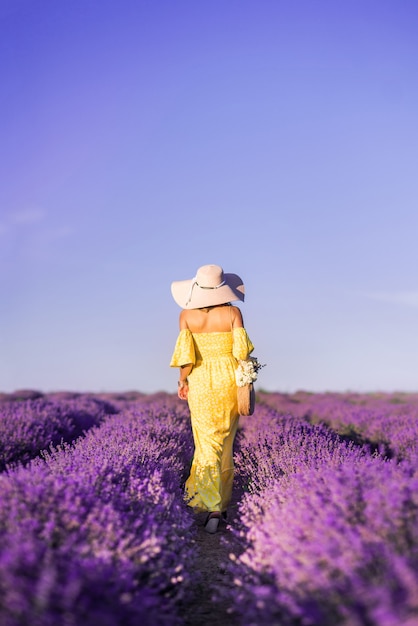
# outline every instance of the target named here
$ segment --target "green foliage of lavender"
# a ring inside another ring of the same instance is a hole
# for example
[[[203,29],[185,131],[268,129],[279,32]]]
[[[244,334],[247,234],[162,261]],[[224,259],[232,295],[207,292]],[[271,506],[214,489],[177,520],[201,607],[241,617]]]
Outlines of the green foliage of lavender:
[[[196,578],[194,563],[195,555],[191,514],[184,502],[181,478],[190,460],[192,445],[188,415],[175,401],[160,402],[131,402],[112,415],[73,444],[63,444],[51,449],[25,466],[19,465],[0,475],[0,623],[4,626],[27,624],[38,626],[94,626],[168,625],[180,623],[179,608],[188,599],[191,577]]]
[[[415,454],[418,430],[418,408],[415,396],[402,403],[391,402],[391,398],[303,395],[288,397],[277,394],[261,394],[255,416],[243,420],[237,463],[239,478],[246,493],[240,505],[241,525],[236,532],[244,547],[239,557],[233,557],[231,568],[235,581],[234,608],[246,625],[377,626],[416,626],[418,622],[418,471]],[[379,437],[384,435],[384,444],[379,450]],[[336,433],[328,427],[336,425]]]

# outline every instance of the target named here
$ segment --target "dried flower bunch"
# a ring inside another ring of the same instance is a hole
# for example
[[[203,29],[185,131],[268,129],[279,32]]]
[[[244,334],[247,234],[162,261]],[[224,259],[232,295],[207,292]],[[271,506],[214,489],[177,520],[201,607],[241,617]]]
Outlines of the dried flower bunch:
[[[238,387],[243,387],[247,384],[253,383],[258,378],[258,371],[266,364],[260,364],[256,357],[249,357],[248,360],[240,360],[237,367],[235,377],[236,375],[236,383]]]

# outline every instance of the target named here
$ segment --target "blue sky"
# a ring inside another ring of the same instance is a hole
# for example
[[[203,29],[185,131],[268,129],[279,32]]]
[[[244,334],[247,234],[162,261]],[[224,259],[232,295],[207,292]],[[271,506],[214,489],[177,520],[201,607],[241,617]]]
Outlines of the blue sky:
[[[2,0],[0,7],[1,108],[0,127],[0,392],[32,387],[40,390],[119,391],[135,389],[146,392],[176,389],[177,372],[168,367],[177,334],[179,308],[171,298],[170,282],[192,277],[199,266],[213,262],[243,277],[248,295],[241,309],[258,358],[268,366],[260,372],[259,386],[272,391],[418,390],[418,175],[418,7],[414,1],[230,1]]]

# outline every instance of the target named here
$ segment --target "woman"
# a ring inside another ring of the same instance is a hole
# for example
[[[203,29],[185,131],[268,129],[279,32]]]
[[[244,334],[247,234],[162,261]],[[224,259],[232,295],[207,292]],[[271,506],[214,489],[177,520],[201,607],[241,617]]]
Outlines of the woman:
[[[186,494],[189,505],[195,509],[208,512],[205,527],[206,532],[215,533],[222,515],[225,519],[227,508],[231,498],[233,478],[233,444],[238,424],[237,390],[235,376],[237,360],[245,360],[254,348],[244,327],[240,309],[231,305],[231,301],[244,300],[244,285],[238,275],[224,273],[221,267],[216,265],[206,265],[199,268],[194,279],[173,282],[171,288],[174,299],[183,310],[180,314],[180,329],[170,366],[179,367],[178,396],[189,404],[195,449],[190,475],[186,482]]]

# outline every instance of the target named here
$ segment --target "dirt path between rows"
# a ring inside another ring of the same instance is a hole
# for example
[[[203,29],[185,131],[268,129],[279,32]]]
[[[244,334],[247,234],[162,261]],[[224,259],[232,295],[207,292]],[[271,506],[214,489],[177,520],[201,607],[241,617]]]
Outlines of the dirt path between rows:
[[[238,516],[237,505],[237,498],[236,496],[228,512],[228,523],[221,521],[216,534],[209,534],[204,529],[204,522],[207,514],[196,515],[197,534],[195,540],[198,553],[198,563],[197,582],[194,591],[195,600],[192,605],[186,608],[182,616],[184,620],[184,626],[239,626],[238,618],[231,613],[232,605],[228,599],[232,594],[226,594],[222,597],[220,590],[232,590],[234,586],[233,578],[227,567],[230,553],[238,554],[240,550],[240,545],[230,530]]]

